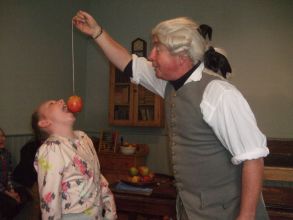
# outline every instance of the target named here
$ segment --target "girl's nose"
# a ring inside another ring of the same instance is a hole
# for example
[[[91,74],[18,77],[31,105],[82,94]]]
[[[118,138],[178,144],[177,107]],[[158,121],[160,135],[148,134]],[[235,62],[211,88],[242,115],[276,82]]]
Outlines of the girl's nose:
[[[64,104],[65,103],[63,99],[61,99],[57,101],[59,102],[57,103]]]

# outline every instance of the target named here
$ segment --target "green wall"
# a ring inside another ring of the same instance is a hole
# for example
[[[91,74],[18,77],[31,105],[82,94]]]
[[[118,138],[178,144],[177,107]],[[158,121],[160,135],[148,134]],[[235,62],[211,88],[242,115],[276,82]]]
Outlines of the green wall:
[[[31,133],[30,126],[30,116],[32,112],[40,102],[49,99],[65,99],[72,94],[72,71],[71,48],[71,20],[78,8],[87,8],[88,2],[84,1],[52,0],[43,1],[31,0],[22,1],[10,0],[8,1],[0,0],[0,26],[1,28],[0,39],[0,126],[5,130],[7,134],[22,134]],[[76,92],[83,97],[85,97],[86,48],[86,39],[79,33],[75,33],[76,75]],[[80,119],[84,118],[81,114]]]
[[[140,37],[146,40],[150,46],[150,31],[153,26],[162,20],[182,16],[188,16],[200,23],[210,24],[214,30],[213,39],[213,45],[226,50],[234,72],[233,82],[242,92],[250,104],[255,114],[260,128],[268,137],[285,138],[293,138],[293,89],[292,85],[293,77],[291,64],[293,55],[292,48],[293,31],[292,27],[293,19],[293,0],[193,0],[120,0],[45,0],[41,1],[33,0],[20,1],[12,0],[0,0],[0,125],[11,135],[31,133],[29,124],[31,112],[42,101],[47,99],[66,98],[72,93],[71,32],[71,19],[78,9],[83,9],[89,11],[111,35],[129,49],[130,43],[135,38]],[[108,92],[109,76],[108,61],[90,39],[74,31],[75,43],[76,85],[76,92],[82,96],[85,102],[84,110],[78,117],[77,127],[92,134],[97,134],[101,129],[108,128]],[[141,128],[121,128],[116,128],[131,142],[148,143],[151,149],[147,164],[157,172],[168,172],[167,146],[166,133],[164,129]]]
[[[213,46],[224,48],[228,53],[228,57],[231,63],[234,75],[232,81],[242,92],[250,104],[255,114],[260,128],[268,137],[283,138],[293,138],[293,91],[292,87],[293,77],[291,65],[293,54],[292,48],[293,31],[292,27],[293,19],[293,0],[248,0],[244,1],[236,0],[148,0],[113,0],[111,1],[93,1],[90,7],[90,12],[98,21],[112,36],[126,47],[130,48],[131,41],[138,37],[145,39],[150,47],[150,31],[152,27],[162,20],[182,16],[188,16],[200,23],[210,24],[214,28],[213,40]],[[87,55],[86,99],[88,108],[86,110],[84,126],[88,131],[97,131],[109,127],[107,119],[108,111],[108,85],[109,79],[108,75],[109,69],[107,61],[99,49],[89,40]],[[155,172],[170,173],[170,167],[168,163],[168,153],[166,132],[162,129],[132,128],[118,128],[112,129],[118,129],[129,142],[146,143],[150,145],[150,152],[147,163]]]
[[[103,27],[116,39],[129,49],[133,39],[140,37],[150,42],[149,34],[152,27],[162,20],[182,16],[188,16],[200,23],[210,24],[214,28],[213,41],[213,46],[221,47],[226,50],[233,69],[234,75],[232,81],[242,92],[250,104],[256,116],[260,128],[268,137],[287,138],[293,138],[293,85],[292,87],[293,77],[291,65],[293,54],[293,31],[292,27],[293,19],[293,0],[248,0],[244,1],[236,0],[167,0],[150,1],[140,0],[114,0],[110,1],[96,1],[91,4],[90,11]],[[90,43],[87,52],[87,73],[86,90],[88,106],[85,122],[85,127],[90,130],[98,130],[107,126],[108,99],[104,94],[108,92],[108,64],[100,51]]]

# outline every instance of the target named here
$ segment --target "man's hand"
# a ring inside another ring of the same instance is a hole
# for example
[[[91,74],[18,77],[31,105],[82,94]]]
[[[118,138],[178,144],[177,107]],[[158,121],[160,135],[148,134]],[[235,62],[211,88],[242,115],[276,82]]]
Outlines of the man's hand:
[[[76,15],[73,17],[72,21],[76,28],[85,34],[90,36],[93,37],[97,36],[100,31],[101,31],[101,28],[97,23],[93,17],[89,14],[83,11],[78,11]]]

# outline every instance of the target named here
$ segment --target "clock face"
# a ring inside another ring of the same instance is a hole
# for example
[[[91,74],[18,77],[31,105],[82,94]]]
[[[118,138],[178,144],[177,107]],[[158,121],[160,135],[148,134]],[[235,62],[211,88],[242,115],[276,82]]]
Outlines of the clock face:
[[[141,56],[145,57],[146,55],[146,42],[143,40],[139,38],[135,39],[132,43],[132,53],[136,54],[137,56]]]
[[[138,39],[135,43],[134,41],[133,49],[136,50],[143,50],[144,48],[143,42],[139,40]]]

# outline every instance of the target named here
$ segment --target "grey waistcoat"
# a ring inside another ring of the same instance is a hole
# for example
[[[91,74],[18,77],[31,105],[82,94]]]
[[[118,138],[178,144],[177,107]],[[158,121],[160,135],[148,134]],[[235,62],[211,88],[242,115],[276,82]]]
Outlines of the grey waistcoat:
[[[220,78],[203,73],[203,77],[200,81],[187,83],[176,92],[170,83],[167,84],[165,95],[166,124],[168,129],[171,158],[175,180],[179,198],[177,206],[179,218],[192,220],[203,219],[221,219],[226,220],[235,218],[239,212],[239,208],[241,191],[241,177],[242,165],[235,166],[231,162],[231,155],[224,147],[218,139],[209,125],[203,120],[203,116],[200,107],[203,93],[208,83],[215,79]]]

